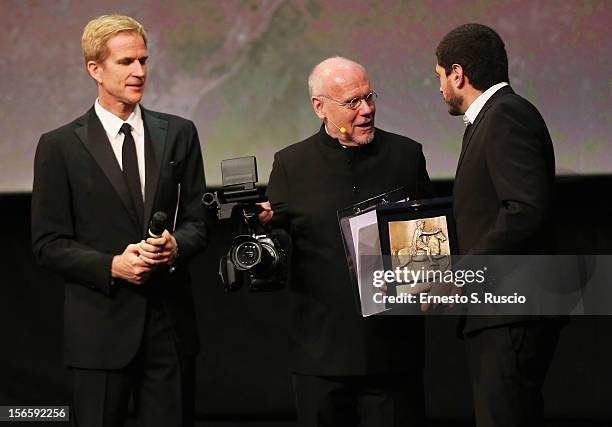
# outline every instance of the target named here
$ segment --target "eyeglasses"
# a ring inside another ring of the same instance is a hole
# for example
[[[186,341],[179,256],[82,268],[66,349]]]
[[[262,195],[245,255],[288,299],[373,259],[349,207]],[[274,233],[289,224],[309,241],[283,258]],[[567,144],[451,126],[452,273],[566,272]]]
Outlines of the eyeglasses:
[[[330,97],[323,95],[317,95],[331,100],[342,106],[352,110],[354,110],[360,105],[362,100],[366,102],[370,106],[374,104],[378,96],[376,92],[372,90],[364,96],[360,97],[355,97],[346,102],[342,102]]]

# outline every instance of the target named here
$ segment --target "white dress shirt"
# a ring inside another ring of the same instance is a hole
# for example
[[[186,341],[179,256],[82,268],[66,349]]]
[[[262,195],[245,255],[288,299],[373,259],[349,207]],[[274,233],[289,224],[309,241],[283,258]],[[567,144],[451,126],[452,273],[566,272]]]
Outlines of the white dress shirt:
[[[480,111],[481,111],[486,102],[490,99],[493,94],[503,87],[509,84],[506,82],[501,82],[490,87],[473,101],[466,111],[463,117],[463,120],[466,125],[473,124]]]
[[[141,191],[144,199],[145,176],[144,125],[139,104],[125,121],[118,117],[101,106],[97,98],[94,105],[96,114],[100,120],[108,138],[120,168],[122,169],[122,148],[124,137],[120,130],[123,123],[128,123],[132,128],[132,134],[135,143],[141,187]]]

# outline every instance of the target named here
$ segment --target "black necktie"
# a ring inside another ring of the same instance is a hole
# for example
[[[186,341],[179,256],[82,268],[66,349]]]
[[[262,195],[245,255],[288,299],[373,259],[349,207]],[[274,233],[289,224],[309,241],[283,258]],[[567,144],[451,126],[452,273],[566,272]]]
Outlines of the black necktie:
[[[144,208],[141,186],[135,142],[131,132],[132,127],[128,123],[124,123],[121,127],[121,131],[124,135],[124,139],[122,147],[122,162],[124,178],[129,189],[133,204],[140,223],[143,224]]]

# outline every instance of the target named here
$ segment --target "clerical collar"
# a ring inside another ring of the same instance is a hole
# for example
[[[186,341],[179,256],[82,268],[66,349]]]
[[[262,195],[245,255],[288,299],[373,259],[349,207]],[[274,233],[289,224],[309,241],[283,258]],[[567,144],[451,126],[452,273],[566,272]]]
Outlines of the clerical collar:
[[[331,136],[325,123],[323,123],[323,126],[326,134],[334,143],[338,145],[342,148],[345,149],[350,147],[344,146],[346,145],[341,144],[339,140]]]
[[[372,146],[374,144],[376,137],[376,133],[374,139],[370,143],[361,145],[354,146],[348,146],[341,144],[338,139],[331,136],[328,131],[326,124],[322,122],[321,131],[322,139],[329,145],[333,146],[334,148],[345,149],[362,149],[366,147]]]

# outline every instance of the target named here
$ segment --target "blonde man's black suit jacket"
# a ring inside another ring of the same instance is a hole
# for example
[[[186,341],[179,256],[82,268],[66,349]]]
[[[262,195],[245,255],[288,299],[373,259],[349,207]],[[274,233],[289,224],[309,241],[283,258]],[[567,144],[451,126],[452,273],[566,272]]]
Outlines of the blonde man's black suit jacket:
[[[34,253],[40,264],[60,274],[65,280],[64,323],[65,361],[68,366],[96,369],[117,369],[126,366],[134,357],[141,341],[148,299],[155,298],[160,301],[172,322],[180,353],[193,356],[198,348],[191,291],[184,261],[203,248],[205,243],[205,224],[200,200],[205,188],[201,151],[196,129],[192,122],[179,117],[141,109],[145,130],[146,173],[145,186],[145,212],[143,224],[137,219],[123,175],[101,123],[92,107],[86,114],[72,122],[42,136],[36,152],[32,204],[32,233]],[[111,265],[113,256],[121,254],[128,244],[139,242],[145,235],[146,225],[153,213],[161,210],[173,216],[181,184],[177,226],[174,233],[179,249],[179,262],[177,270],[171,274],[166,266],[157,269],[145,286],[134,286],[118,279],[111,286]]]

